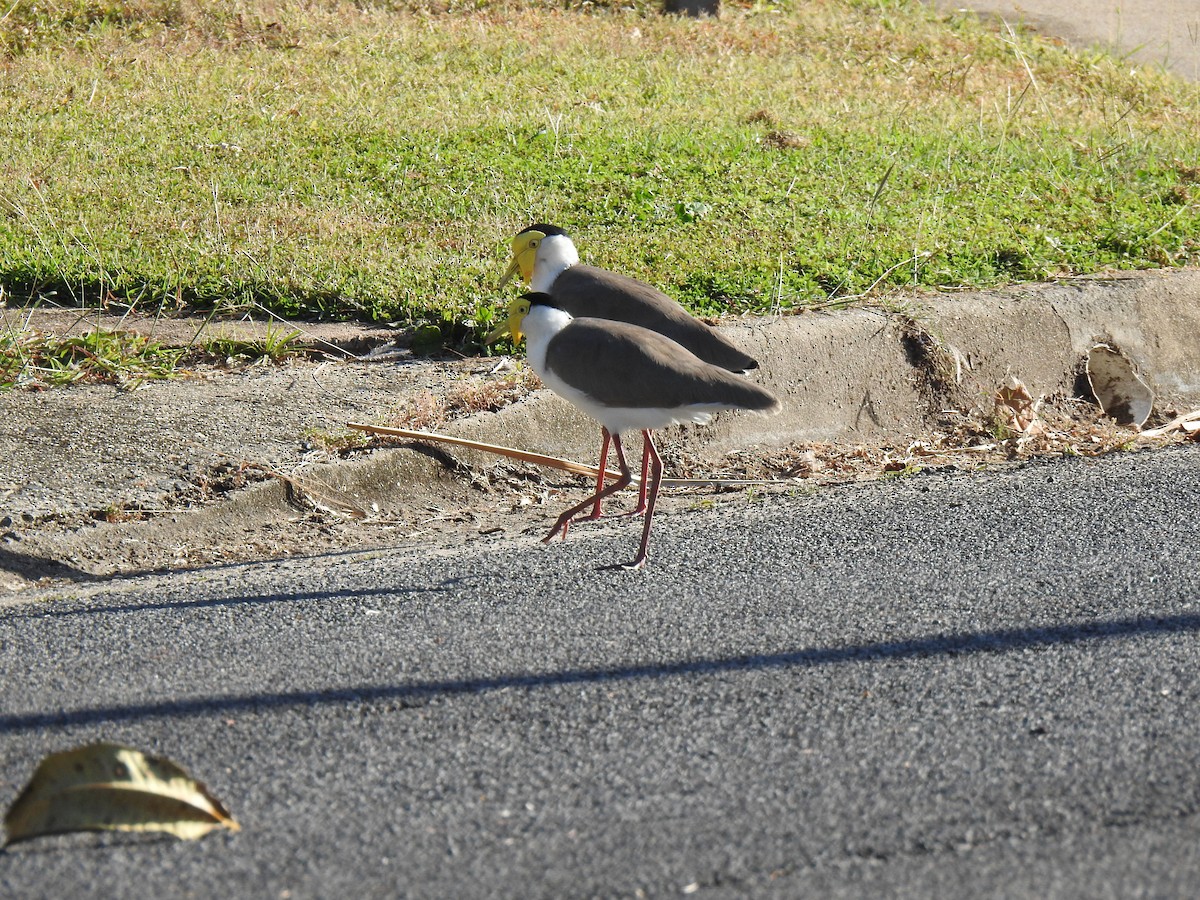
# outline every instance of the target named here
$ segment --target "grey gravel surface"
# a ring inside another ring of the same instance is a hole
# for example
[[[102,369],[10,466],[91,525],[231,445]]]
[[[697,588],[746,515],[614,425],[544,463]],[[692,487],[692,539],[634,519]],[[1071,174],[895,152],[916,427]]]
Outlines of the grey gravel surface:
[[[1084,897],[1191,896],[1200,880],[1199,551],[1194,529],[1200,447],[1153,453],[1064,461],[990,474],[929,474],[882,483],[672,511],[658,521],[649,569],[640,573],[596,571],[631,554],[640,527],[629,519],[576,528],[567,542],[543,548],[533,535],[481,538],[453,551],[430,547],[211,569],[77,588],[72,596],[24,594],[0,608],[0,803],[8,805],[44,753],[103,737],[168,755],[188,767],[228,803],[244,830],[190,844],[161,839],[72,835],[20,843],[0,855],[0,897],[251,897],[926,896]]]

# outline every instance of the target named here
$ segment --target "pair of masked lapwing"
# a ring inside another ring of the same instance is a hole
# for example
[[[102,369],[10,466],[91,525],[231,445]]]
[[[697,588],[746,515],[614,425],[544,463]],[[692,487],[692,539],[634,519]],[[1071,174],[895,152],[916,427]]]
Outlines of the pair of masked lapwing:
[[[644,514],[643,534],[637,556],[625,568],[641,568],[647,557],[652,519],[662,476],[662,463],[650,432],[676,423],[707,423],[715,411],[746,410],[764,414],[778,413],[781,404],[768,391],[739,375],[757,367],[757,362],[713,328],[689,315],[677,302],[648,285],[630,277],[581,264],[573,242],[561,228],[538,223],[522,231],[513,239],[513,259],[501,283],[501,288],[519,273],[532,290],[510,303],[506,320],[488,336],[489,342],[509,333],[515,343],[525,336],[529,363],[547,387],[602,424],[602,442],[596,491],[564,512],[544,540],[566,535],[571,523],[591,505],[590,519],[600,518],[602,501],[633,482],[621,442],[623,432],[642,431],[643,452],[638,504],[634,512]],[[621,476],[612,484],[604,486],[609,444],[616,453]]]

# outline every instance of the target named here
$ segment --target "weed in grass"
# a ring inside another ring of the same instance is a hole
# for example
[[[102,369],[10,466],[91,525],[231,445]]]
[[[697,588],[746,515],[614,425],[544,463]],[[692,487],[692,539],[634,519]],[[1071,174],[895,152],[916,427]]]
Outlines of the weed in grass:
[[[148,380],[161,380],[176,377],[183,351],[165,347],[142,336],[126,332],[97,329],[81,335],[62,337],[43,335],[33,331],[6,329],[0,333],[0,389],[58,386],[84,381],[115,383],[132,390]]]
[[[95,519],[112,524],[143,520],[147,517],[143,511],[117,504],[110,504],[103,509],[92,514]]]
[[[881,473],[882,480],[893,480],[906,478],[920,474],[924,467],[918,464],[902,462],[893,462],[885,463]]]
[[[183,373],[183,364],[205,362],[228,366],[250,364],[263,360],[278,363],[307,351],[297,343],[301,335],[300,331],[269,326],[262,341],[227,338],[213,338],[187,348],[169,348],[144,336],[119,330],[93,329],[81,335],[59,336],[15,328],[0,330],[0,390],[16,387],[35,389],[62,386],[79,382],[101,382],[118,384],[129,389],[135,389],[146,381],[170,379]]]
[[[311,446],[332,453],[345,453],[370,446],[372,438],[366,433],[343,428],[333,430],[313,428],[309,428],[302,431],[302,438]]]
[[[280,363],[290,358],[303,355],[308,351],[297,343],[303,334],[298,330],[282,328],[271,323],[267,327],[262,341],[221,337],[211,338],[191,348],[188,355],[204,360],[214,361],[224,366],[245,365],[261,361]]]

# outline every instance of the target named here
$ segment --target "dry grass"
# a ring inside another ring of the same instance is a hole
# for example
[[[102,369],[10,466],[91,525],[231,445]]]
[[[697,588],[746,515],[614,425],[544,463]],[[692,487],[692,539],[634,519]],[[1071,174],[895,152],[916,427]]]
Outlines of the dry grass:
[[[501,377],[485,377],[454,385],[443,395],[425,392],[406,399],[402,406],[378,423],[386,426],[416,430],[435,430],[450,421],[485,412],[495,412],[518,401],[540,387],[541,383],[532,369],[523,368],[516,373]]]
[[[182,350],[166,347],[143,336],[128,332],[94,329],[80,335],[62,336],[43,334],[35,330],[6,327],[0,329],[0,390],[16,387],[33,390],[84,382],[99,382],[116,384],[132,390],[147,381],[170,379],[180,374],[179,365],[184,354]]]

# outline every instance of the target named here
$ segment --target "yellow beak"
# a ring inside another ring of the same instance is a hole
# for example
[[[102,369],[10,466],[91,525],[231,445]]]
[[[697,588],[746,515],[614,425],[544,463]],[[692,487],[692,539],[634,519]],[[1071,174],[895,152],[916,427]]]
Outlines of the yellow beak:
[[[515,255],[503,276],[499,286],[501,289],[505,287],[521,269],[519,257]]]
[[[523,337],[521,326],[525,316],[529,311],[529,302],[523,297],[518,297],[511,302],[508,307],[508,315],[505,321],[490,332],[485,339],[485,343],[491,343],[506,335],[511,335],[513,343],[519,343]]]
[[[505,336],[512,333],[510,323],[507,319],[490,332],[484,339],[484,343],[489,344],[494,342]],[[519,341],[519,336],[514,335],[514,341]]]
[[[539,232],[527,231],[514,238],[512,246],[513,257],[500,283],[501,288],[505,287],[519,272],[526,283],[531,280],[536,259],[538,243],[546,236]]]

